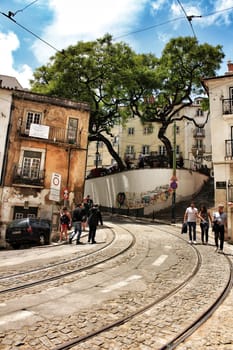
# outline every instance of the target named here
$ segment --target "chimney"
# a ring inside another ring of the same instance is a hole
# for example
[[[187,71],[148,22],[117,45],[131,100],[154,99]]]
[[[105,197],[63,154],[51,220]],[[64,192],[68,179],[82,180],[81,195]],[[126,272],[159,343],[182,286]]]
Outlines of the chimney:
[[[227,63],[228,69],[228,73],[233,73],[233,63],[229,60]]]

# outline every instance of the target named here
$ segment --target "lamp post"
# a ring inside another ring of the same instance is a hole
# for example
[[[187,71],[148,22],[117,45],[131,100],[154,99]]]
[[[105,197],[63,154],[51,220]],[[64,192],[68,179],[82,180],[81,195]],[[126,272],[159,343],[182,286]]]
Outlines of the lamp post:
[[[96,144],[96,148],[95,159],[95,163],[96,169],[98,168],[99,158],[99,142],[97,139]],[[94,123],[92,126],[92,130],[93,130],[95,134],[97,130],[97,125]]]
[[[176,215],[175,211],[176,201],[176,190],[177,186],[176,167],[176,122],[174,122],[173,129],[173,175],[171,179],[171,183],[170,186],[172,189],[172,212],[171,222],[174,223],[176,222]]]
[[[96,162],[95,160],[96,164],[96,170],[98,168],[99,156],[99,141],[96,141]]]

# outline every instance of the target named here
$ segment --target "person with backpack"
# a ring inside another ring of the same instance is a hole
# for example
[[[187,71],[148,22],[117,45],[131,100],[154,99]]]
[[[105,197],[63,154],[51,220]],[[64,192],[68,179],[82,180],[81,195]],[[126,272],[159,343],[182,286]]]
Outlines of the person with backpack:
[[[63,207],[62,211],[60,213],[60,226],[61,224],[60,231],[60,238],[59,242],[62,242],[63,238],[64,234],[65,235],[65,239],[67,242],[68,234],[68,228],[71,227],[71,216],[67,208],[68,207]]]

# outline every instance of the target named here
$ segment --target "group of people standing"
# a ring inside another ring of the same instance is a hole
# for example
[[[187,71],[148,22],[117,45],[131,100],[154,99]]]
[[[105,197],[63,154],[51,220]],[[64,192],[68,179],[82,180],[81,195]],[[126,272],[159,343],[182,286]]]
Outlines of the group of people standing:
[[[220,203],[218,206],[218,210],[211,215],[210,211],[205,207],[207,206],[202,206],[199,211],[195,206],[194,202],[192,202],[185,212],[184,217],[184,222],[186,222],[188,227],[189,241],[190,244],[196,244],[196,229],[197,219],[200,219],[201,236],[202,244],[208,244],[209,232],[209,228],[211,224],[214,235],[216,249],[216,252],[223,253],[224,239],[224,235],[227,228],[227,216],[224,210],[224,205]]]
[[[88,239],[88,243],[96,244],[95,238],[96,234],[96,230],[99,223],[103,226],[102,216],[98,205],[93,203],[93,201],[90,197],[90,195],[86,195],[88,196],[84,198],[82,203],[78,203],[72,213],[68,211],[67,207],[63,207],[63,208],[60,214],[60,241],[62,241],[64,235],[67,242],[68,240],[68,230],[73,227],[73,230],[69,237],[69,243],[72,244],[73,237],[77,236],[76,239],[76,244],[83,244],[80,240],[82,232],[86,230],[86,224],[89,228]]]

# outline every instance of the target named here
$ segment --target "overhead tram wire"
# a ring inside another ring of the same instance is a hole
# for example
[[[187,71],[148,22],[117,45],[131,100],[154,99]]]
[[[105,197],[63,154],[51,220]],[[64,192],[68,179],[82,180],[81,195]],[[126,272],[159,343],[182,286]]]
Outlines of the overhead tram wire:
[[[8,16],[13,17],[17,14],[17,13],[22,12],[27,8],[32,5],[39,0],[34,0],[34,1],[30,3],[26,6],[24,8],[20,9],[15,12],[10,11],[8,12]]]
[[[220,10],[204,15],[196,16],[198,15],[192,15],[188,16],[185,11],[185,17],[180,17],[170,20],[157,24],[147,27],[143,28],[133,31],[120,35],[114,37],[113,39],[116,40],[130,35],[139,33],[150,30],[157,27],[173,22],[186,18],[188,20],[191,26],[194,36],[196,37],[193,27],[191,22],[193,18],[200,18],[209,17],[214,15],[218,13],[225,12],[233,9],[233,7],[230,7],[225,9]]]
[[[203,17],[201,16],[197,16],[191,15],[193,16],[188,16],[181,2],[179,1],[181,0],[177,0],[178,3],[185,15],[185,16],[189,23],[194,36],[194,38],[196,38],[197,39],[194,29],[192,25],[192,19],[198,17]]]
[[[30,30],[19,23],[13,18],[14,16],[14,14],[10,11],[9,10],[8,14],[1,12],[0,13],[1,14],[10,20],[23,29],[27,32],[29,33],[48,46],[57,52],[63,53],[63,51],[59,50],[48,42]]]
[[[130,35],[139,33],[150,30],[157,27],[173,22],[186,18],[184,17],[180,17],[175,19],[170,20],[157,24],[147,27],[130,32],[114,37],[114,40],[121,39],[119,38],[125,37]]]

